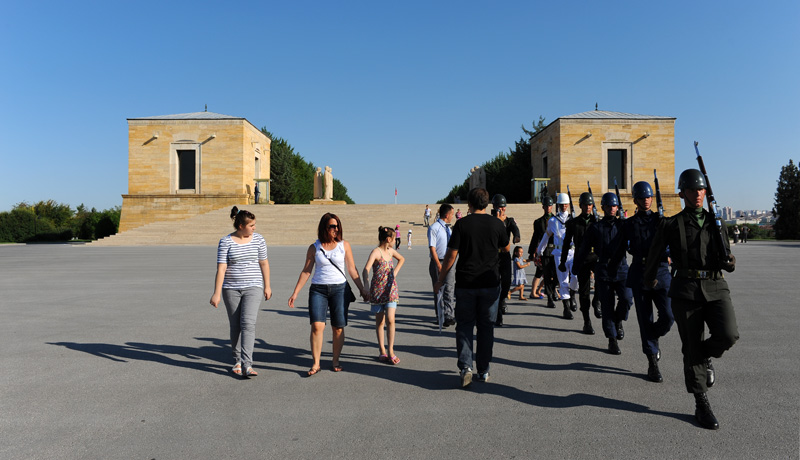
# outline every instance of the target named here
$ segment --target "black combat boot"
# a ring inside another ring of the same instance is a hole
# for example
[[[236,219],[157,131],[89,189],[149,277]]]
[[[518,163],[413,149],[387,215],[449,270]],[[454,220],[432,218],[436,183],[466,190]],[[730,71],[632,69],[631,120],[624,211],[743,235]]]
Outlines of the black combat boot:
[[[650,381],[654,382],[659,383],[663,382],[663,378],[658,366],[657,361],[658,361],[656,355],[652,354],[648,354],[647,357],[648,361],[648,365],[647,376]]]
[[[570,308],[570,300],[568,299],[562,301],[563,307],[563,318],[566,319],[571,320],[573,319],[573,315]]]
[[[707,374],[707,386],[708,388],[712,387],[715,383],[715,371],[710,358],[707,358],[706,364]]]
[[[614,324],[616,324],[617,336],[617,340],[623,340],[624,338],[624,331],[622,321],[618,321]]]
[[[701,427],[708,429],[715,430],[719,429],[719,424],[711,409],[709,401],[706,393],[695,393],[696,407],[695,417]]]
[[[616,338],[609,338],[608,351],[611,354],[618,355],[622,354],[620,349]]]
[[[584,321],[583,330],[581,331],[585,334],[590,335],[596,334],[591,323],[589,312],[588,310],[586,311],[582,310],[582,313]]]
[[[594,299],[592,303],[593,308],[595,317],[599,319],[600,318],[602,318],[602,314],[601,305],[599,301],[600,300]]]
[[[552,296],[548,295],[547,296],[547,302],[546,307],[549,308],[556,308],[555,305],[554,301]]]
[[[572,312],[576,312],[578,309],[578,304],[576,300],[577,295],[576,291],[572,290],[570,290],[570,308]]]

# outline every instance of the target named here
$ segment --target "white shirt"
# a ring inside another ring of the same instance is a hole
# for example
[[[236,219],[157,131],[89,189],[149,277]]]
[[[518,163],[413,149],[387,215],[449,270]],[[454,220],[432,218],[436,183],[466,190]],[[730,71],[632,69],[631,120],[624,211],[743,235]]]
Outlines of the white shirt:
[[[428,247],[435,247],[437,255],[440,260],[445,258],[447,248],[447,244],[449,241],[451,233],[450,229],[446,223],[443,220],[439,219],[428,228]]]
[[[315,258],[315,270],[312,279],[312,284],[323,284],[336,285],[344,283],[347,280],[343,273],[346,273],[345,251],[343,242],[338,242],[335,248],[330,251],[325,250],[321,247],[321,243],[318,239],[314,244],[316,249]],[[332,265],[338,266],[338,269]]]

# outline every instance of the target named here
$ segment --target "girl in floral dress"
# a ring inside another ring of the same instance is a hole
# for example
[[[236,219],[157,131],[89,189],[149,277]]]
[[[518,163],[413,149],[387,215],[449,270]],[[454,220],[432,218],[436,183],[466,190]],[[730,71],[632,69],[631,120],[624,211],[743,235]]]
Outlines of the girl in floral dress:
[[[369,297],[372,312],[376,314],[376,332],[379,348],[379,361],[398,365],[400,361],[394,352],[395,332],[395,313],[399,296],[395,278],[404,262],[404,258],[394,249],[395,231],[389,227],[379,227],[379,245],[371,252],[362,274],[364,283],[367,284],[369,277],[369,268],[372,267],[373,277],[370,283],[370,293]],[[384,340],[384,325],[386,329],[386,340]],[[397,260],[397,267],[393,263],[393,258]]]

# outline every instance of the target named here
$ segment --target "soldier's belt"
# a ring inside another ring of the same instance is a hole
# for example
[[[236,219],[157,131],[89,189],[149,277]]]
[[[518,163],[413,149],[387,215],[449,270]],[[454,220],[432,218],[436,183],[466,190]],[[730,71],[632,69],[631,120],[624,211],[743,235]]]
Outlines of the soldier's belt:
[[[724,277],[721,271],[702,270],[688,269],[674,269],[672,273],[673,278],[700,279],[698,280],[717,279],[723,279]]]

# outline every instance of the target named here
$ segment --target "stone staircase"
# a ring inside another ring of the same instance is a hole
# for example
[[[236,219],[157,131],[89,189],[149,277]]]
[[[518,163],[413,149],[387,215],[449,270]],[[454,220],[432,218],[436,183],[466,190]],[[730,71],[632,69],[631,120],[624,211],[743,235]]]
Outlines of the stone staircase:
[[[335,213],[342,221],[345,239],[353,245],[377,245],[377,226],[384,225],[393,227],[399,223],[404,246],[409,227],[413,229],[413,246],[426,245],[426,229],[423,225],[424,204],[381,204],[374,205],[238,205],[239,209],[245,209],[255,214],[257,219],[256,231],[264,236],[269,246],[310,245],[316,238],[316,231],[319,220],[325,212]],[[133,229],[93,242],[91,246],[148,246],[167,245],[216,246],[221,237],[233,231],[230,215],[230,207],[181,220],[157,222]],[[508,204],[508,214],[516,219],[521,231],[523,245],[526,249],[532,234],[532,221],[542,215],[541,206],[533,204]],[[454,205],[466,216],[467,204]],[[439,205],[430,205],[434,216]]]

